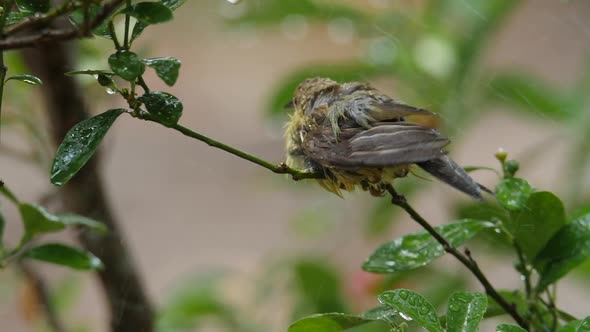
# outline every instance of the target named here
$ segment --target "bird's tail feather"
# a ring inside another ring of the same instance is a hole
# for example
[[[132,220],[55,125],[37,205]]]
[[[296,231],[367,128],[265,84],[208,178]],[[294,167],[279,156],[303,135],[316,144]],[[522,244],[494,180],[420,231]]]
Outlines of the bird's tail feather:
[[[472,179],[464,170],[464,169],[454,162],[448,156],[444,155],[444,156],[424,162],[417,163],[417,165],[432,175],[440,180],[465,193],[476,199],[481,200],[483,199],[479,184]]]

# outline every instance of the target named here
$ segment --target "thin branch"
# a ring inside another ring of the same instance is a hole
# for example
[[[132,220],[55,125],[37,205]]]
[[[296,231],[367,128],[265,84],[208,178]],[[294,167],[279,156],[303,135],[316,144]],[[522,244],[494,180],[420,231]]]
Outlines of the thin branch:
[[[38,272],[30,266],[24,263],[19,263],[18,267],[30,282],[35,291],[46,318],[47,323],[52,330],[56,332],[66,332],[67,330],[60,319],[52,302],[45,282]]]
[[[177,124],[169,127],[187,136],[199,140],[215,148],[220,149],[229,153],[263,167],[277,174],[290,174],[295,181],[305,179],[320,179],[325,177],[324,173],[304,172],[288,167],[285,163],[275,164],[262,159],[238,149],[203,135],[181,125]],[[160,122],[152,118],[149,115],[143,114],[140,117],[141,119],[158,123]]]
[[[466,267],[467,267],[483,286],[487,294],[491,297],[522,327],[527,329],[527,323],[516,310],[514,306],[507,302],[495,289],[480,269],[477,263],[471,256],[470,252],[467,250],[465,256],[455,248],[431,225],[409,204],[404,196],[397,193],[390,184],[385,187],[392,197],[392,204],[399,206],[403,209],[419,224],[440,243],[446,252],[452,255],[456,258]]]
[[[52,42],[68,40],[78,38],[92,37],[92,30],[102,24],[124,0],[114,0],[103,6],[102,11],[96,15],[92,21],[87,25],[85,24],[82,29],[74,28],[45,30],[34,34],[11,38],[0,41],[0,50],[17,49],[37,46],[41,44]]]

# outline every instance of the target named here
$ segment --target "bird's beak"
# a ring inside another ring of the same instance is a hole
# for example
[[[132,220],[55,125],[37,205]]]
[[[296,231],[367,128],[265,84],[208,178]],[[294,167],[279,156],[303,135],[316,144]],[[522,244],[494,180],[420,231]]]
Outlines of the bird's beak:
[[[294,103],[292,99],[284,105],[283,108],[294,108]]]

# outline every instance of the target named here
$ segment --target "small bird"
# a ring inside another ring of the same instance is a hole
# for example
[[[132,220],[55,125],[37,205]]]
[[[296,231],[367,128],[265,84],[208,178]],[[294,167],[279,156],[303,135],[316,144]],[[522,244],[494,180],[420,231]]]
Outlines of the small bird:
[[[383,195],[395,178],[405,177],[415,164],[440,180],[477,199],[482,199],[480,187],[462,168],[449,158],[443,149],[450,141],[434,129],[405,121],[405,117],[412,115],[434,115],[429,111],[408,105],[384,95],[366,83],[357,82],[339,83],[328,78],[308,78],[299,84],[289,105],[294,109],[286,126],[286,164],[291,168],[324,174],[324,178],[317,181],[327,190],[341,196],[341,191],[353,191],[357,186],[377,196]]]

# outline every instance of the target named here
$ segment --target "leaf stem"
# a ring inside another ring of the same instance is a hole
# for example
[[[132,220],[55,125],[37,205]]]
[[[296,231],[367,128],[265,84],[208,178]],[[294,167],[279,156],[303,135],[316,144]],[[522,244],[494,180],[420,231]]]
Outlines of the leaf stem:
[[[466,249],[465,254],[461,253],[455,248],[409,204],[404,196],[397,193],[391,185],[388,185],[384,188],[389,192],[392,197],[392,204],[399,206],[415,221],[421,226],[441,244],[445,251],[456,258],[466,267],[467,267],[483,286],[487,294],[491,297],[522,327],[527,329],[528,324],[520,315],[516,310],[514,306],[507,302],[495,289],[480,269],[475,260],[471,257],[471,253]]]
[[[127,12],[125,15],[125,19],[124,38],[124,49],[129,49],[130,45],[129,44],[129,36],[130,20],[130,16]],[[130,8],[131,4],[131,0],[126,0],[126,4],[127,8]]]
[[[113,42],[117,51],[120,51],[122,48],[118,40],[115,29],[113,21],[111,21],[113,20],[109,21],[108,26],[112,39]]]
[[[5,82],[5,78],[8,70],[4,62],[4,54],[2,50],[0,50],[0,131],[1,129],[1,116],[3,96]],[[4,31],[4,27],[6,22],[7,17],[11,10],[14,4],[15,0],[4,0],[2,3],[3,10],[0,16],[0,23],[1,39],[4,40],[6,36]]]
[[[225,151],[238,157],[263,167],[277,174],[290,174],[295,181],[305,179],[320,179],[325,177],[323,173],[318,173],[301,171],[288,167],[285,163],[275,164],[238,149],[211,138],[178,124],[169,127],[187,136],[205,143],[210,146]],[[143,114],[139,117],[144,120],[160,123],[148,114]]]

